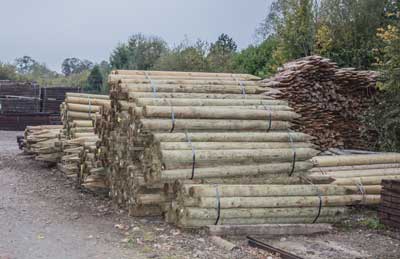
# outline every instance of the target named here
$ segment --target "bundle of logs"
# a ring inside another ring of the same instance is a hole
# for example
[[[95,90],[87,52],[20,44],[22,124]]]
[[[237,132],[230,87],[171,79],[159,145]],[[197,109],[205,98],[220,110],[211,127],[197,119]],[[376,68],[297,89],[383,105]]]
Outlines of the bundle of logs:
[[[378,74],[371,71],[357,71],[353,69],[338,69],[337,65],[329,60],[318,56],[311,56],[290,62],[285,64],[276,75],[263,81],[264,87],[272,87],[280,90],[269,92],[277,98],[287,100],[294,111],[303,116],[295,121],[296,124],[295,129],[316,137],[315,143],[322,148],[332,148],[330,147],[365,149],[369,146],[375,143],[376,138],[375,134],[365,129],[360,121],[359,117],[364,113],[373,100],[373,97],[376,91],[376,81]]]
[[[381,181],[384,179],[400,179],[400,154],[396,153],[379,153],[377,154],[355,155],[321,156],[314,157],[312,160],[316,167],[310,170],[312,173],[307,177],[314,182],[322,182],[329,183],[333,185],[346,186],[358,189],[360,193],[379,195],[381,191]]]
[[[96,131],[100,138],[94,158],[102,162],[109,175],[111,196],[119,205],[127,207],[131,215],[139,216],[164,214],[167,221],[183,227],[199,227],[215,223],[224,224],[298,223],[311,222],[332,222],[337,215],[346,215],[346,205],[361,204],[376,204],[380,195],[360,195],[357,188],[344,186],[314,185],[306,178],[314,164],[309,160],[320,152],[310,142],[310,135],[289,130],[292,121],[300,117],[288,107],[287,101],[274,99],[268,92],[278,92],[266,87],[260,87],[258,79],[251,75],[141,71],[115,71],[109,76],[111,107],[101,111],[101,118],[96,123]]]
[[[383,180],[382,182],[381,203],[379,209],[379,218],[381,222],[386,225],[391,227],[400,228],[400,180]]]
[[[99,161],[95,160],[94,154],[96,150],[96,144],[99,139],[95,133],[94,126],[99,115],[100,110],[104,107],[110,107],[109,97],[106,95],[101,95],[77,93],[67,93],[65,101],[61,106],[61,116],[63,124],[64,132],[63,132],[67,139],[58,143],[62,148],[63,154],[58,164],[58,168],[68,176],[73,177],[77,177],[78,184],[96,192],[103,192],[107,190],[107,180]]]
[[[25,129],[24,136],[24,151],[25,153],[34,155],[36,160],[42,161],[50,163],[56,163],[62,154],[61,150],[55,143],[61,139],[62,141],[64,138],[62,134],[62,125],[42,125],[40,126],[29,126]]]

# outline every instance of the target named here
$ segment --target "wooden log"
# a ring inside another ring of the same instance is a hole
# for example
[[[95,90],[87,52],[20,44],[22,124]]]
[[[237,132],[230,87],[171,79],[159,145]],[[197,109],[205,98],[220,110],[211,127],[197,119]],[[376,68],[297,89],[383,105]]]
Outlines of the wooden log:
[[[70,111],[83,112],[94,113],[99,112],[101,106],[93,105],[77,104],[71,103],[67,103],[66,106],[69,112]]]
[[[312,196],[321,195],[325,196],[330,195],[343,195],[347,194],[346,189],[342,187],[330,185],[256,185],[247,185],[238,184],[234,185],[218,185],[218,193],[220,197],[255,197],[296,196]],[[203,185],[188,185],[184,187],[189,189],[188,190],[189,195],[193,197],[216,197],[217,193],[216,186],[207,185],[201,184]]]
[[[287,174],[287,175],[291,172],[293,164],[291,163],[271,163],[269,164],[264,164],[237,166],[221,166],[200,168],[196,168],[193,176],[194,179],[213,178],[223,178],[243,176],[251,176],[266,175],[270,174],[275,177],[278,174]],[[187,169],[163,170],[160,176],[160,180],[164,182],[168,182],[180,179],[191,179],[193,173],[191,168]],[[295,166],[294,173],[306,171],[313,166],[310,162],[296,162]]]
[[[173,93],[205,93],[228,94],[242,94],[242,89],[237,85],[229,85],[197,84],[163,84],[156,86],[156,91],[162,92]],[[126,92],[153,92],[153,88],[148,85],[134,83],[130,84],[123,84],[119,86]],[[258,94],[264,92],[265,90],[256,86],[246,86],[245,89],[246,93],[251,94]]]
[[[183,98],[188,99],[186,98],[195,99],[240,99],[245,100],[251,99],[251,100],[255,99],[260,100],[271,99],[270,97],[257,94],[246,94],[245,96],[241,94],[216,93],[191,93],[169,92],[159,92],[155,95],[151,92],[129,92],[127,96],[131,99],[142,98],[155,98],[153,97],[160,98],[179,98],[177,99]]]
[[[309,218],[316,217],[319,213],[321,217],[332,217],[347,213],[348,209],[344,207],[324,207],[319,211],[319,207],[302,208],[297,208],[295,207],[291,208],[242,208],[220,209],[220,218],[226,219],[243,218],[284,218],[311,217]],[[181,216],[189,219],[217,219],[218,215],[218,211],[215,209],[199,208],[189,207],[182,210]]]
[[[222,209],[229,208],[257,208],[264,207],[262,208],[304,207],[319,207],[320,201],[319,197],[314,197],[306,196],[302,197],[296,196],[291,197],[268,197],[268,200],[263,197],[220,197],[220,205]],[[341,195],[337,196],[321,196],[322,206],[326,207],[327,206],[332,207],[362,204],[369,204],[367,205],[379,204],[380,199],[380,195]],[[197,206],[204,208],[217,208],[216,198],[205,197],[201,197],[194,201]]]
[[[67,99],[69,97],[73,97],[86,98],[101,99],[108,100],[109,98],[109,96],[107,95],[89,94],[83,93],[71,93],[70,92],[66,93],[66,95]]]
[[[171,118],[172,112],[177,119],[183,118],[184,119],[234,119],[241,120],[245,119],[250,120],[261,120],[265,121],[271,120],[290,121],[297,118],[299,116],[295,113],[290,111],[273,111],[263,110],[241,109],[213,108],[209,106],[205,107],[199,107],[181,106],[177,107],[161,106],[145,106],[143,109],[143,114],[145,117],[166,118]]]
[[[285,132],[266,132],[262,133],[252,132],[216,132],[194,133],[190,132],[188,135],[192,142],[285,142],[290,143],[290,135],[293,142],[306,142],[311,140],[311,136],[302,133],[294,132],[289,134]],[[166,142],[187,142],[187,137],[185,133],[154,133],[154,138],[159,141]]]
[[[400,175],[400,169],[396,168],[391,168],[387,169],[372,169],[360,170],[340,171],[334,171],[326,172],[314,173],[309,176],[319,175],[323,175],[337,179],[338,178],[345,178],[364,177],[375,176],[396,175]]]
[[[210,99],[180,98],[134,98],[134,102],[139,106],[145,106],[149,105],[154,106],[218,106],[252,106],[257,105],[266,106],[272,109],[277,106],[281,109],[285,109],[289,110],[287,102],[279,100],[274,100],[252,99]]]
[[[278,149],[295,147],[296,148],[316,148],[313,144],[306,142],[296,142],[292,144],[285,142],[269,142],[271,143],[265,142],[192,142],[192,144],[187,143],[183,142],[161,142],[159,147],[163,150],[191,150],[193,146],[197,150],[211,150],[234,149]]]
[[[272,130],[286,130],[291,127],[291,123],[284,121],[272,121],[271,128],[266,121],[258,120],[218,120],[204,119],[200,120],[194,119],[176,119],[173,125],[172,119],[142,119],[141,122],[143,128],[145,129],[157,131],[170,131],[174,126],[174,130],[186,130],[190,131],[195,130],[215,130],[222,131],[237,130],[246,131],[244,130],[253,131],[267,131],[269,127]]]
[[[379,164],[396,163],[400,163],[400,154],[396,153],[384,153],[386,154],[357,155],[335,156],[319,156],[313,158],[313,162],[320,167],[337,166],[362,165]]]
[[[278,162],[291,162],[293,159],[293,149],[268,149],[264,150],[260,149],[257,153],[252,150],[248,150],[244,149],[242,150],[200,150],[196,151],[196,163],[199,165],[203,163],[223,164],[229,162],[241,163],[250,162],[255,163]],[[183,163],[192,163],[193,159],[193,155],[191,150],[161,150],[163,161],[168,169],[168,164]],[[296,161],[304,161],[317,154],[318,151],[308,148],[298,148],[296,151]]]
[[[67,96],[65,99],[65,103],[68,104],[80,104],[87,105],[90,103],[91,105],[102,106],[110,106],[110,101],[106,99],[102,98],[104,99],[89,98],[79,97]]]
[[[245,236],[249,235],[254,236],[266,236],[299,235],[303,235],[322,234],[331,232],[333,229],[330,224],[267,224],[263,225],[211,225],[207,226],[208,232],[210,235],[225,236]]]
[[[354,185],[358,184],[365,185],[379,185],[383,179],[400,179],[400,175],[386,175],[384,176],[375,176],[365,177],[345,178],[340,178],[335,180],[332,184],[341,185]]]

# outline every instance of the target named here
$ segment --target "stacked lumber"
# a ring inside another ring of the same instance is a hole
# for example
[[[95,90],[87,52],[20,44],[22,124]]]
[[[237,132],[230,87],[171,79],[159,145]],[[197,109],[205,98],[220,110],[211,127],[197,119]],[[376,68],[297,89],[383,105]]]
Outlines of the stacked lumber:
[[[379,204],[379,195],[360,195],[350,188],[349,189],[343,186],[325,185],[246,185],[242,184],[236,185],[182,184],[178,189],[178,195],[173,213],[168,213],[168,220],[183,228],[191,228],[209,225],[239,225],[262,224],[282,224],[315,223],[321,222],[330,223],[339,221],[348,215],[348,205],[363,204]]]
[[[25,129],[24,136],[24,152],[26,153],[35,155],[35,160],[51,163],[56,163],[60,158],[62,154],[61,149],[54,144],[59,141],[60,138],[63,138],[61,125],[42,125],[40,126],[29,126]]]
[[[0,112],[4,114],[26,113],[39,112],[40,110],[40,99],[32,97],[6,97],[4,98],[0,98]]]
[[[383,180],[382,183],[381,201],[379,209],[379,213],[378,213],[380,221],[384,224],[391,227],[400,228],[400,180]]]
[[[47,86],[45,87],[41,87],[41,111],[44,112],[59,114],[60,112],[60,106],[65,99],[67,91],[69,93],[80,92],[81,90],[80,88],[63,86]]]
[[[296,120],[294,129],[311,135],[317,138],[314,143],[324,149],[333,147],[348,148],[365,149],[376,141],[376,136],[370,132],[365,132],[365,128],[360,121],[360,116],[364,113],[371,103],[376,90],[377,73],[370,71],[357,71],[351,68],[343,69],[339,69],[336,64],[327,59],[317,56],[309,56],[285,64],[276,75],[262,82],[265,87],[271,87],[278,91],[272,91],[269,93],[278,99],[288,100],[291,107],[302,116]]]
[[[381,181],[384,179],[400,179],[400,153],[379,153],[377,154],[353,155],[323,156],[318,156],[313,158],[312,160],[316,167],[310,170],[311,173],[308,177],[311,181],[316,182],[324,181],[333,185],[353,187],[355,189],[359,189],[359,192],[365,194],[380,194],[381,190]]]
[[[0,130],[5,130],[24,131],[27,126],[50,125],[55,125],[59,124],[59,116],[45,113],[11,113],[9,114],[0,114]]]
[[[115,71],[109,76],[111,108],[103,112],[99,124],[101,141],[98,147],[98,157],[109,172],[111,196],[117,204],[127,207],[131,215],[138,216],[165,214],[167,221],[178,223],[172,218],[178,218],[176,207],[180,188],[175,188],[177,181],[183,186],[197,184],[203,185],[216,184],[298,184],[302,182],[301,177],[313,166],[309,159],[319,153],[309,141],[311,137],[306,134],[294,132],[287,133],[291,123],[298,115],[287,106],[287,102],[274,99],[267,95],[261,95],[269,89],[260,88],[256,77],[248,75],[146,71]],[[227,220],[225,224],[243,223],[244,221]],[[181,225],[187,227],[191,225]]]
[[[7,97],[5,96],[13,97],[11,96],[33,97],[40,98],[40,88],[38,84],[34,82],[24,81],[1,80],[0,80],[0,97]]]

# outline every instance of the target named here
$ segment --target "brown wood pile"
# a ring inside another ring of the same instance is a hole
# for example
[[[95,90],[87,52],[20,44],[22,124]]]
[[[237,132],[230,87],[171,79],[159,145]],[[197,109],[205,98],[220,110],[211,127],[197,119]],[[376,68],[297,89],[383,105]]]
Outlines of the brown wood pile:
[[[391,227],[400,228],[400,180],[395,180],[383,180],[382,182],[381,203],[379,209],[379,216],[380,222],[386,225]]]
[[[343,69],[339,69],[336,64],[328,59],[317,56],[308,56],[285,64],[276,75],[263,81],[264,87],[271,87],[278,91],[272,91],[269,93],[278,99],[288,100],[290,107],[294,108],[294,111],[300,114],[301,118],[297,119],[295,129],[316,137],[315,143],[323,149],[334,147],[365,149],[375,142],[375,135],[367,132],[363,136],[361,131],[365,130],[361,124],[359,118],[366,110],[371,102],[376,91],[376,85],[377,73],[370,71],[357,71],[351,68]]]

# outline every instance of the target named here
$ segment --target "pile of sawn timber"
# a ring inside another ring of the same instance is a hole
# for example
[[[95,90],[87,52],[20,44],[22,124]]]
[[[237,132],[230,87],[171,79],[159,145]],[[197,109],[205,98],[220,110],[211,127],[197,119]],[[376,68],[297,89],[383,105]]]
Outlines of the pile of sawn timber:
[[[379,218],[381,222],[386,225],[391,227],[400,228],[400,180],[382,180],[382,184],[381,203],[379,209]]]
[[[310,142],[311,138],[308,134],[289,131],[292,121],[300,117],[288,107],[285,101],[275,99],[267,93],[276,91],[266,87],[260,87],[259,78],[250,75],[177,72],[137,71],[119,71],[112,72],[109,78],[110,88],[111,108],[102,111],[98,130],[100,139],[96,156],[108,170],[110,182],[110,194],[117,203],[128,208],[131,215],[139,216],[164,214],[167,221],[183,227],[197,227],[213,224],[243,224],[329,222],[340,219],[346,212],[346,205],[361,204],[377,204],[380,195],[361,195],[357,190],[343,186],[313,185],[302,179],[313,166],[310,159],[319,153]]]
[[[360,121],[360,116],[364,114],[371,103],[376,92],[376,82],[378,74],[372,71],[357,71],[353,69],[339,69],[336,64],[328,59],[317,56],[309,56],[285,64],[276,75],[263,81],[263,85],[280,91],[269,92],[278,99],[288,100],[291,108],[302,116],[295,121],[295,129],[316,137],[314,143],[324,149],[336,147],[342,148],[367,149],[376,142],[376,135],[365,128]]]

